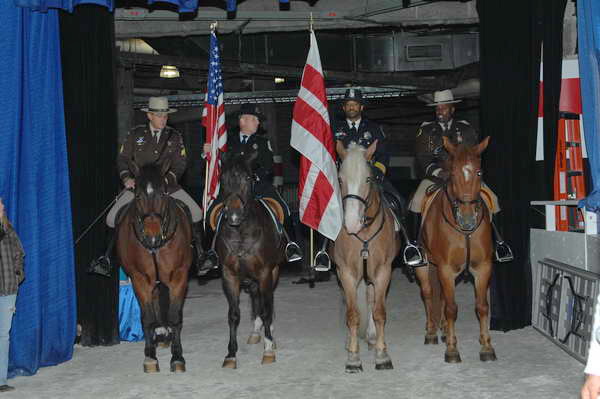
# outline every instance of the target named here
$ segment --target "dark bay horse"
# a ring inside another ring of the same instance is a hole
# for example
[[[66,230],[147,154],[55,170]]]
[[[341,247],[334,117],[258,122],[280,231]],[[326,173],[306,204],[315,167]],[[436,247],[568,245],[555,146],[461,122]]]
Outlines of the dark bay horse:
[[[385,301],[391,277],[392,263],[400,248],[400,239],[394,224],[394,219],[389,208],[385,207],[382,200],[382,193],[373,176],[371,167],[368,163],[375,151],[377,143],[375,140],[366,150],[361,146],[351,143],[346,150],[340,141],[337,145],[337,151],[342,161],[339,173],[344,215],[343,227],[333,245],[333,257],[345,295],[347,326],[349,330],[346,348],[348,353],[345,369],[348,374],[363,371],[360,358],[358,337],[365,331],[369,349],[375,348],[376,370],[393,369],[392,361],[387,352],[384,331],[386,320]]]
[[[145,372],[159,372],[159,366],[156,356],[156,328],[163,327],[170,331],[169,337],[172,355],[170,366],[172,372],[185,372],[185,366],[180,337],[182,325],[182,311],[187,287],[188,273],[192,260],[192,237],[191,224],[185,210],[166,192],[165,176],[169,169],[169,162],[163,166],[149,165],[140,168],[132,163],[130,167],[135,176],[135,198],[127,209],[118,227],[117,251],[124,269],[131,278],[134,290],[141,308],[143,329],[145,336],[145,359],[143,364]],[[160,300],[161,297],[165,298],[168,289],[168,301]]]
[[[455,330],[455,324],[458,309],[455,300],[455,279],[466,269],[474,276],[476,311],[480,326],[480,361],[496,360],[495,350],[492,346],[488,326],[489,309],[487,296],[492,270],[492,260],[493,252],[491,218],[488,208],[482,199],[481,192],[482,183],[481,154],[488,146],[489,136],[476,146],[454,145],[444,136],[444,146],[450,155],[445,168],[450,174],[450,180],[441,186],[423,218],[421,237],[421,242],[426,251],[429,264],[415,269],[419,280],[427,317],[425,344],[438,344],[437,328],[442,329],[442,339],[446,341],[445,361],[451,363],[461,362]]]
[[[220,181],[220,197],[224,199],[220,210],[216,206],[214,212],[220,212],[215,247],[223,268],[222,284],[229,306],[228,321],[230,332],[228,351],[223,363],[223,368],[237,368],[236,354],[238,349],[237,332],[240,320],[240,291],[242,287],[250,294],[252,307],[253,331],[248,340],[249,345],[260,342],[260,332],[264,327],[264,348],[262,364],[274,363],[276,359],[275,348],[272,333],[272,326],[274,314],[274,291],[278,283],[280,266],[285,260],[284,253],[285,243],[281,233],[277,231],[271,216],[266,207],[255,198],[253,187],[256,182],[250,166],[258,154],[254,153],[235,156],[225,161]]]

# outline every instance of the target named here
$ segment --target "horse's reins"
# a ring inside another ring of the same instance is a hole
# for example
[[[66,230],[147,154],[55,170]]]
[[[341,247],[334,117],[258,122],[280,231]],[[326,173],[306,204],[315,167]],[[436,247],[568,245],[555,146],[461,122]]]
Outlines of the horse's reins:
[[[459,204],[470,205],[480,205],[483,201],[479,193],[476,199],[468,201],[462,200],[458,198],[452,199],[448,191],[447,181],[441,188],[442,188],[451,207],[454,223],[449,220],[444,211],[443,206],[441,211],[444,221],[456,231],[465,237],[466,245],[465,274],[467,273],[470,265],[471,239],[471,235],[476,232],[482,223],[484,216],[484,212],[481,212],[481,216],[473,229],[464,229],[460,227],[457,218]],[[484,205],[482,208],[488,209]]]
[[[365,215],[372,204],[369,200],[373,189],[373,183],[369,177],[367,181],[370,185],[368,196],[364,199],[358,195],[350,194],[345,195],[342,199],[342,203],[347,199],[355,199],[362,203],[365,207],[365,214],[362,219],[362,228],[356,233],[351,233],[355,238],[362,242],[363,246],[360,253],[363,260],[363,277],[368,284],[369,282],[367,271],[367,259],[369,255],[368,245],[381,231],[385,223],[385,217],[382,215],[380,224],[377,230],[373,234],[372,236],[365,240],[364,240],[357,235],[365,228],[371,226],[382,211],[382,202],[380,198],[379,206],[375,215],[372,218]]]

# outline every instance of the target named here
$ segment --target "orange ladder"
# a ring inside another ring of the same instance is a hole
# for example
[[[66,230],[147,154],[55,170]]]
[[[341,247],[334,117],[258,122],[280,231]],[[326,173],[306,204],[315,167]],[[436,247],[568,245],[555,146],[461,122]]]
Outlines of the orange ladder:
[[[573,113],[561,112],[558,127],[558,136],[554,176],[554,200],[576,200],[585,198],[585,185],[580,124],[580,115]],[[577,207],[556,206],[556,231],[572,231],[581,232],[585,231],[584,217],[582,213]]]

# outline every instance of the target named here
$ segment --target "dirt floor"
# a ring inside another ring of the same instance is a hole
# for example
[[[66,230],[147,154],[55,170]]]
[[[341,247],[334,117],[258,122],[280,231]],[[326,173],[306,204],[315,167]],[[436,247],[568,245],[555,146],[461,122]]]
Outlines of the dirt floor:
[[[364,372],[359,374],[345,374],[344,369],[346,354],[344,347],[346,334],[343,306],[335,277],[330,281],[317,283],[314,289],[292,283],[298,276],[283,276],[275,296],[276,318],[274,335],[277,346],[277,362],[271,365],[261,366],[262,344],[247,346],[246,339],[251,330],[248,295],[243,294],[242,319],[239,332],[238,370],[221,369],[228,342],[227,305],[219,280],[212,280],[203,286],[192,280],[184,312],[183,348],[187,364],[187,373],[174,374],[169,371],[170,350],[159,350],[161,373],[149,375],[142,372],[143,342],[127,343],[109,347],[76,347],[72,361],[57,366],[40,369],[36,376],[12,378],[9,383],[18,389],[1,395],[7,398],[161,398],[347,398],[351,397],[390,398],[470,398],[519,399],[577,398],[583,379],[583,366],[530,327],[506,333],[492,331],[492,340],[499,359],[495,362],[482,363],[479,359],[478,326],[474,313],[472,284],[458,285],[459,318],[457,325],[462,364],[445,364],[443,358],[444,346],[423,346],[424,313],[416,284],[411,282],[396,268],[388,298],[387,345],[395,369],[388,371],[375,371],[374,355],[363,343],[361,350]]]

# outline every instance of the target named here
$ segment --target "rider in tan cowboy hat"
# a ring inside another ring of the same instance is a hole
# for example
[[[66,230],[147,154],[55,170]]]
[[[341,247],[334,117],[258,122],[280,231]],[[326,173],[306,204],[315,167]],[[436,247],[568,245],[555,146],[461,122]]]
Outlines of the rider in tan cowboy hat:
[[[455,144],[463,143],[469,145],[479,144],[479,136],[477,132],[466,120],[454,120],[455,104],[461,101],[454,98],[452,90],[443,90],[434,93],[432,102],[428,106],[435,107],[435,120],[422,123],[416,134],[416,156],[419,174],[422,179],[409,205],[409,214],[413,222],[413,237],[405,249],[405,262],[412,266],[422,266],[426,264],[424,257],[416,242],[418,230],[421,224],[421,210],[427,189],[441,179],[446,180],[449,176],[442,166],[448,155],[443,145],[442,137],[446,136]],[[512,252],[510,248],[500,237],[496,231],[496,260],[501,262],[512,261]],[[492,196],[493,206],[491,212],[496,215],[500,210],[498,199],[490,190],[489,192]]]
[[[167,190],[170,196],[180,200],[189,208],[192,219],[195,245],[198,265],[204,256],[201,247],[201,222],[203,214],[199,205],[181,187],[178,182],[186,169],[187,161],[187,155],[182,136],[178,131],[167,125],[169,114],[176,112],[176,108],[170,108],[167,97],[149,97],[148,106],[141,109],[147,116],[149,123],[136,126],[128,134],[120,147],[117,159],[117,165],[120,179],[125,189],[119,196],[116,202],[107,214],[106,223],[111,228],[115,228],[118,211],[134,199],[135,178],[129,167],[132,160],[139,166],[155,163],[161,165],[168,161],[170,162],[170,168],[165,177],[167,181]],[[106,255],[94,263],[100,267],[92,267],[92,271],[100,274],[109,275],[112,269]],[[108,254],[111,249],[109,244]]]

